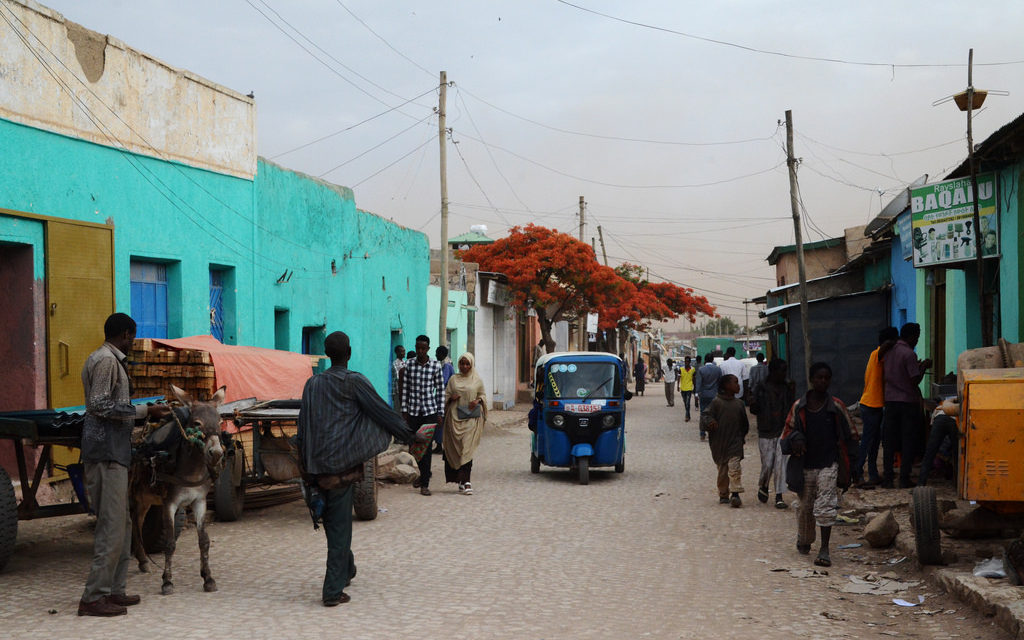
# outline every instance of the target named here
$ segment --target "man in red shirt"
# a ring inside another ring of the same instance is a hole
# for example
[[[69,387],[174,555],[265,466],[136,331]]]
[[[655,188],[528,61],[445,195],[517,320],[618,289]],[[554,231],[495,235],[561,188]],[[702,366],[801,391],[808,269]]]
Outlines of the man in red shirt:
[[[892,488],[894,479],[894,458],[897,447],[901,452],[900,488],[910,488],[914,486],[911,480],[912,467],[917,447],[916,432],[922,416],[921,394],[918,386],[924,374],[932,365],[931,360],[919,360],[913,350],[920,338],[920,324],[907,322],[901,329],[900,338],[886,355],[883,362],[884,380],[883,459],[883,488]]]

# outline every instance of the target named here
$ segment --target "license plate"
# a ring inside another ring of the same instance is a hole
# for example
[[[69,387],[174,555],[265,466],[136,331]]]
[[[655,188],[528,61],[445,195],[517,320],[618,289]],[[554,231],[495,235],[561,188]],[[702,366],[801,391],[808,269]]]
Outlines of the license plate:
[[[579,422],[578,423],[580,427],[585,427],[589,426],[589,418],[579,418]]]

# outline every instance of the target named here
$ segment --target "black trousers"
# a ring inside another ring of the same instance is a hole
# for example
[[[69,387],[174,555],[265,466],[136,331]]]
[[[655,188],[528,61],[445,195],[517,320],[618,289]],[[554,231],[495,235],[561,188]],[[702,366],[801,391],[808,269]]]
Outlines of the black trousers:
[[[336,597],[347,587],[356,572],[353,554],[351,550],[353,505],[353,485],[349,485],[344,488],[333,490],[323,490],[325,501],[325,508],[323,516],[323,522],[328,548],[326,571],[322,592],[323,599]]]
[[[420,474],[420,487],[428,487],[431,478],[432,450],[431,443],[427,443],[427,448],[423,456],[418,463],[418,467]],[[440,415],[417,416],[410,415],[406,423],[414,430],[419,429],[422,425],[427,424],[437,423],[440,430],[441,425]]]
[[[888,401],[884,403],[883,432],[883,481],[890,484],[894,478],[894,459],[896,450],[900,451],[901,458],[899,482],[904,488],[910,485],[912,469],[917,450],[917,440],[922,409],[919,403]]]

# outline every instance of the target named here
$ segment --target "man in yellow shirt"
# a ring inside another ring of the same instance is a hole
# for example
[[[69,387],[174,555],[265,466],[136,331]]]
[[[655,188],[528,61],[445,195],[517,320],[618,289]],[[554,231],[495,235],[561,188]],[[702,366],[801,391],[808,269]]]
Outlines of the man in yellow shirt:
[[[677,370],[680,391],[685,409],[685,421],[689,422],[691,418],[690,413],[691,400],[694,390],[694,376],[696,372],[696,368],[691,365],[691,357],[687,356],[684,359],[684,363],[683,367]]]
[[[878,450],[881,440],[881,433],[884,399],[884,381],[882,360],[885,354],[899,337],[899,332],[894,326],[879,331],[879,346],[870,354],[864,376],[864,389],[859,403],[862,422],[862,434],[855,464],[852,470],[852,479],[855,484],[878,485],[881,481],[877,467]],[[863,473],[865,461],[868,465],[868,482],[863,484]]]

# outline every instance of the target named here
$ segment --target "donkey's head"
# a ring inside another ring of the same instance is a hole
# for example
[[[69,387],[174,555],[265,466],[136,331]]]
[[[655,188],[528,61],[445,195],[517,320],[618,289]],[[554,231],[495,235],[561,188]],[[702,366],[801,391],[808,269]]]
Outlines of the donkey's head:
[[[215,465],[219,463],[224,454],[220,437],[220,418],[218,407],[224,400],[226,388],[222,385],[208,402],[194,401],[189,393],[173,385],[171,389],[174,395],[190,412],[189,423],[183,426],[188,430],[198,430],[202,435],[204,454],[209,465]]]

